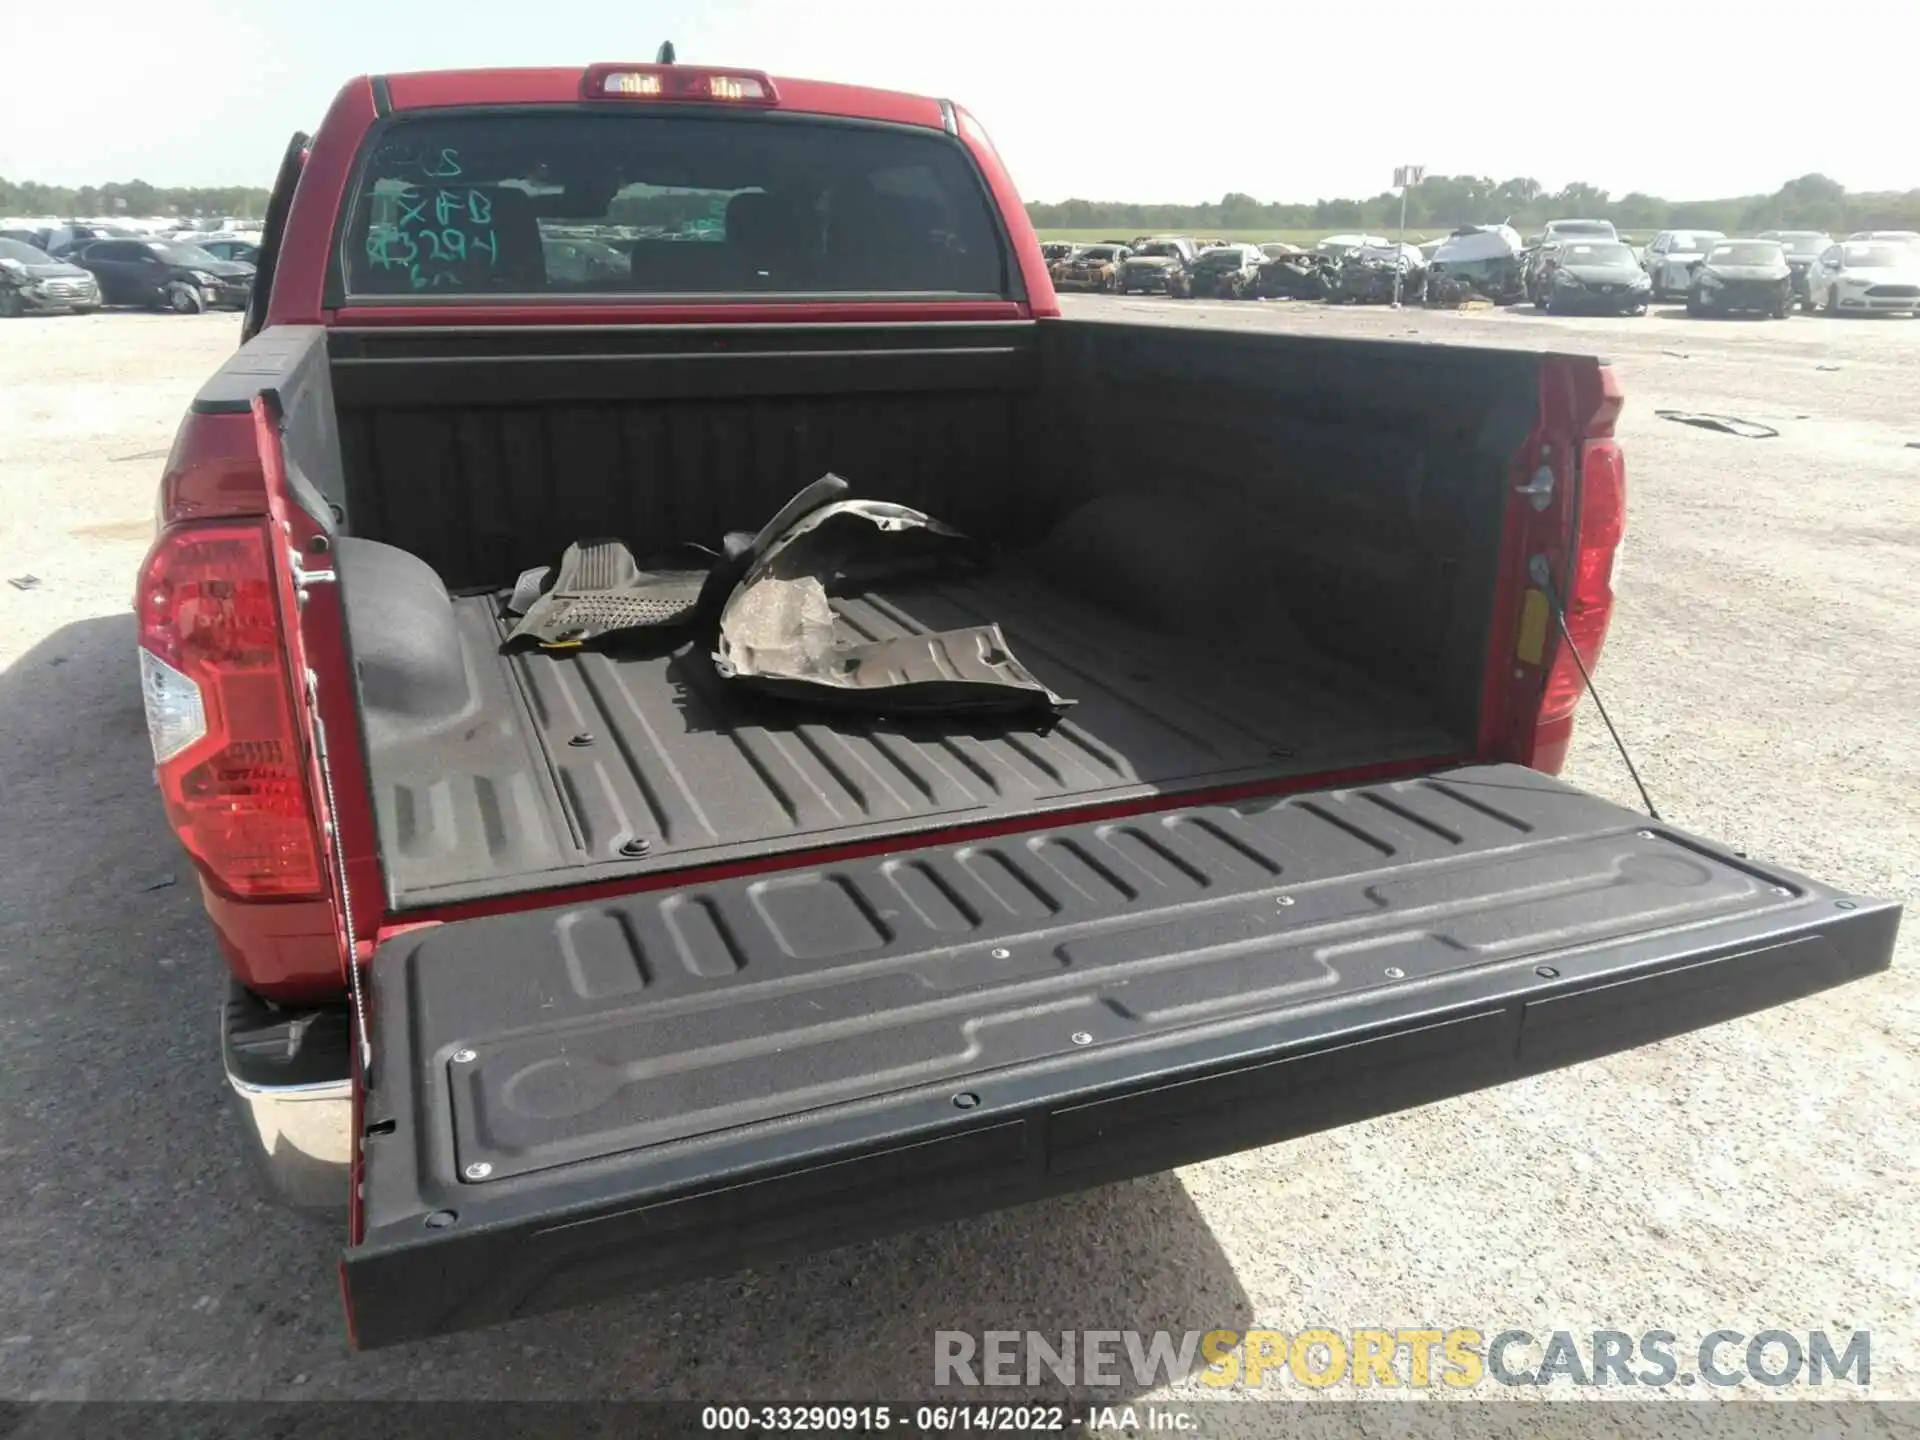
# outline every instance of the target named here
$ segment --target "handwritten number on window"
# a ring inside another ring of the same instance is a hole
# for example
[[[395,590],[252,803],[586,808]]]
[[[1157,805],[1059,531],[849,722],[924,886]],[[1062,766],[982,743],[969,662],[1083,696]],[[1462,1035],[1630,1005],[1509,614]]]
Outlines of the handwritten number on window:
[[[423,151],[409,145],[394,144],[381,147],[376,153],[374,163],[378,169],[391,173],[416,169],[428,179],[445,180],[460,178],[464,172],[459,162],[457,149],[447,148]]]
[[[380,269],[404,268],[414,290],[442,287],[460,288],[468,282],[467,267],[483,255],[488,269],[499,264],[497,231],[492,227],[492,198],[474,188],[433,187],[423,190],[408,184],[395,196],[399,209],[397,225],[371,228],[365,244],[370,263]],[[430,174],[437,173],[432,166],[447,167],[450,177],[460,173],[454,151],[442,151],[430,162],[423,156],[418,163]]]

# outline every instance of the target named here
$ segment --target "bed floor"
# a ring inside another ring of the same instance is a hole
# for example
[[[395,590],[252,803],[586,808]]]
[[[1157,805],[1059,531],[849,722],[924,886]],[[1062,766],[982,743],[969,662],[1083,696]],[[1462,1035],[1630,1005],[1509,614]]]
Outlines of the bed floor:
[[[369,760],[390,901],[397,910],[429,906],[1135,798],[1322,773],[1368,763],[1457,755],[1461,746],[1417,703],[1312,650],[1257,659],[1209,654],[1187,639],[1151,634],[1015,574],[892,588],[834,602],[847,627],[873,639],[998,621],[1016,656],[1051,689],[1078,702],[1055,724],[999,718],[899,722],[754,695],[722,680],[692,643],[665,653],[591,651],[499,653],[503,628],[491,597],[456,599],[456,620],[478,707],[452,729],[373,744]]]

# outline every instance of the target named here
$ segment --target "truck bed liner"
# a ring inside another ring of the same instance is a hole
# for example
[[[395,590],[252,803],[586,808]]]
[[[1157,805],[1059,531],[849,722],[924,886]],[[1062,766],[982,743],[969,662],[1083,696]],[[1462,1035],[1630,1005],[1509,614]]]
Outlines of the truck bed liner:
[[[999,621],[1015,653],[1046,685],[1078,702],[1061,722],[983,718],[897,722],[747,693],[721,680],[691,644],[665,651],[499,652],[503,628],[491,597],[457,599],[455,621],[478,708],[454,728],[370,738],[371,768],[392,904],[405,909],[1132,798],[1334,772],[1360,764],[1452,756],[1462,748],[1417,701],[1303,647],[1255,655],[1145,631],[1015,572],[884,589],[835,602],[849,627],[871,639]]]

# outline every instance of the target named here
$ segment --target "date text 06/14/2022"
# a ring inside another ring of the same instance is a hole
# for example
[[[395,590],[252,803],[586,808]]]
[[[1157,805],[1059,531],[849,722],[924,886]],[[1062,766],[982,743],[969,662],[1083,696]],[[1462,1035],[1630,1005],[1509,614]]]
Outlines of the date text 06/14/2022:
[[[898,1429],[906,1433],[967,1431],[985,1434],[1004,1433],[1026,1435],[1057,1432],[1189,1433],[1198,1429],[1197,1417],[1179,1406],[1129,1404],[1081,1407],[1056,1404],[1014,1405],[972,1404],[852,1404],[846,1405],[714,1405],[701,1408],[701,1429],[707,1433],[781,1431],[839,1433],[883,1432]]]

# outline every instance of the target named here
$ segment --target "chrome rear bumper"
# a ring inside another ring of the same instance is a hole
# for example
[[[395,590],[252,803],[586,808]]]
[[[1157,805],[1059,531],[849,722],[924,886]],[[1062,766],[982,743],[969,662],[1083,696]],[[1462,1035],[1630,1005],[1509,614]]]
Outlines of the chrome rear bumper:
[[[351,1080],[344,1075],[339,1078],[314,1077],[311,1066],[287,1066],[286,1084],[270,1079],[271,1061],[264,1063],[257,1053],[242,1054],[235,1042],[234,1002],[231,998],[222,1011],[222,1054],[228,1087],[249,1159],[269,1198],[286,1207],[317,1217],[343,1218],[347,1210],[353,1153]]]

